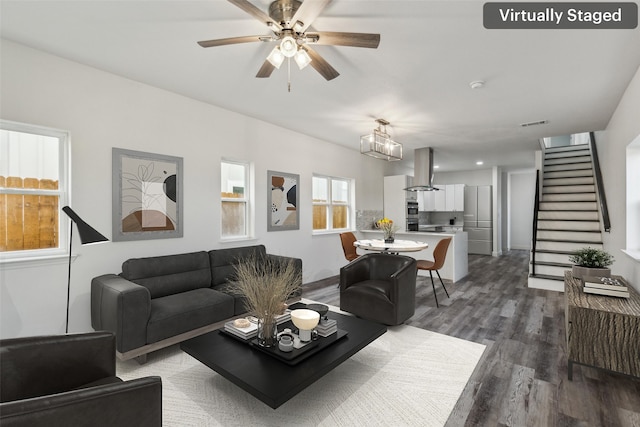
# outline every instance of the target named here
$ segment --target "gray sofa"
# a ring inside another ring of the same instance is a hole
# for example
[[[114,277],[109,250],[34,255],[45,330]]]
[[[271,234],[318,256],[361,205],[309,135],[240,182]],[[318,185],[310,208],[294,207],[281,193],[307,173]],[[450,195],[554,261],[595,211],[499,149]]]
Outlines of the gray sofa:
[[[301,274],[303,262],[299,259],[267,254],[264,245],[251,246],[144,258],[130,259],[124,262],[120,274],[104,274],[93,279],[91,285],[91,320],[93,329],[110,331],[116,334],[116,353],[121,360],[136,358],[141,362],[146,361],[146,353],[177,343],[220,327],[227,320],[246,312],[243,296],[231,294],[226,288],[229,279],[233,278],[235,266],[240,260],[249,258],[258,260],[266,258],[285,260],[292,260]]]

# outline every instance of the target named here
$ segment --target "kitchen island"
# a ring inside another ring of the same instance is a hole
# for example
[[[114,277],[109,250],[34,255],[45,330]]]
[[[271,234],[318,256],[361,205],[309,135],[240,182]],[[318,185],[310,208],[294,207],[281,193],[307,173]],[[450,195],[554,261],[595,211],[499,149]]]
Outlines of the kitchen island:
[[[466,232],[457,232],[453,233],[443,232],[419,232],[400,231],[396,232],[396,239],[427,242],[429,246],[424,250],[416,252],[402,253],[418,260],[433,260],[433,250],[438,242],[442,239],[448,237],[452,237],[452,241],[448,249],[445,261],[443,268],[439,271],[442,278],[450,280],[454,282],[460,280],[468,274],[468,237]],[[382,232],[379,230],[359,230],[356,234],[359,239],[378,239],[382,238]],[[418,275],[429,276],[429,271],[419,270]],[[367,252],[359,248],[357,253],[362,254]]]

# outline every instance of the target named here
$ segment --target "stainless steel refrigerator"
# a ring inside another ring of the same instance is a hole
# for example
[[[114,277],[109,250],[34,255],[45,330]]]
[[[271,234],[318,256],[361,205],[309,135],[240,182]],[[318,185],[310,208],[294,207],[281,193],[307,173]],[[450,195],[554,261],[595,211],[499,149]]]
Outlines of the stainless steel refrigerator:
[[[468,234],[468,252],[472,254],[482,254],[491,255],[493,246],[492,207],[492,189],[490,185],[480,186],[470,186],[466,185],[464,195],[464,229]]]

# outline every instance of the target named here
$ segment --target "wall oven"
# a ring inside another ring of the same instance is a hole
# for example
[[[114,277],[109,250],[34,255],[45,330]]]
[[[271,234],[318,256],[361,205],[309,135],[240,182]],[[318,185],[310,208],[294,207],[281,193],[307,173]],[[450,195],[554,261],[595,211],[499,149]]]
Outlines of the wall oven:
[[[414,200],[407,200],[407,206],[406,210],[407,214],[406,217],[407,231],[419,231],[419,213],[418,202]]]
[[[407,216],[408,218],[413,217],[417,218],[418,216],[418,202],[416,201],[407,201]]]

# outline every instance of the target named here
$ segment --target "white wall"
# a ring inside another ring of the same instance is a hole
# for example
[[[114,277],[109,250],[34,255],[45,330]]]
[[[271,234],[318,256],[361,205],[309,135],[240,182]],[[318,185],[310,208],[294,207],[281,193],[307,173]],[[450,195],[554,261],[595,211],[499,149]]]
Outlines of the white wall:
[[[508,249],[531,249],[533,215],[534,205],[536,173],[535,171],[528,170],[508,173]]]
[[[184,238],[128,242],[113,242],[96,246],[82,247],[74,240],[74,252],[79,255],[73,263],[70,320],[70,332],[90,331],[90,279],[103,273],[119,273],[124,259],[263,243],[270,253],[302,257],[305,283],[338,274],[340,267],[346,264],[337,234],[312,236],[311,186],[312,172],[356,179],[356,205],[358,209],[382,210],[382,179],[385,162],[361,155],[355,142],[353,150],[319,140],[213,106],[37,51],[2,39],[1,59],[1,110],[3,119],[67,130],[71,133],[72,161],[72,207],[89,223],[108,237],[111,233],[111,149],[115,147],[184,157]],[[65,318],[67,261],[66,257],[47,263],[0,264],[1,298],[0,337],[64,332]],[[233,243],[219,243],[220,195],[220,162],[222,158],[254,161],[256,176],[256,240]],[[300,174],[300,231],[266,232],[267,169]]]
[[[479,186],[482,185],[495,185],[493,178],[493,173],[492,169],[480,169],[474,170],[448,172],[434,172],[433,184],[462,184]]]
[[[626,248],[627,220],[626,156],[627,148],[640,134],[640,70],[639,68],[625,92],[605,131],[596,133],[596,139],[598,154],[603,172],[603,178],[611,221],[611,233],[603,233],[604,248],[615,256],[615,262],[611,268],[613,273],[625,277],[636,289],[640,290],[640,264],[620,251]],[[637,184],[634,191],[640,191]]]

